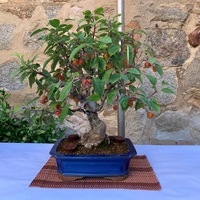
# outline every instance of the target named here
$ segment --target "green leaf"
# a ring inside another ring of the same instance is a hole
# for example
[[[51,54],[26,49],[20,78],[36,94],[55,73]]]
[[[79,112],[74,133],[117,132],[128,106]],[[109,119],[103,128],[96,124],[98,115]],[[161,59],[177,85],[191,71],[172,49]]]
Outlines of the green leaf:
[[[48,91],[47,95],[48,99],[51,99],[51,97],[53,93],[55,88],[57,87],[56,84],[52,84],[48,86]]]
[[[102,97],[104,90],[104,85],[103,81],[98,78],[93,78],[93,82],[92,80],[93,84],[94,92],[100,96],[101,97]]]
[[[156,70],[158,73],[159,74],[162,76],[163,74],[163,69],[160,65],[156,63],[155,66]]]
[[[129,105],[129,97],[125,95],[126,96],[122,96],[119,101],[121,106],[122,110],[125,111],[128,109]]]
[[[129,79],[127,75],[123,74],[121,74],[121,78],[125,81],[129,81]]]
[[[108,52],[110,56],[114,55],[116,53],[120,50],[120,45],[112,45],[108,48]]]
[[[141,75],[135,75],[136,78],[142,83],[143,83],[143,79],[142,79]]]
[[[104,59],[100,57],[98,59],[98,68],[100,71],[104,71],[105,69],[106,63]]]
[[[151,99],[151,103],[150,101],[152,109],[156,112],[160,112],[160,106],[157,101],[156,99]]]
[[[33,73],[29,76],[29,85],[31,89],[33,84],[34,84],[36,75],[37,74]]]
[[[63,122],[67,115],[69,114],[69,110],[70,104],[66,104],[62,109],[61,114],[59,116],[60,121]]]
[[[151,104],[149,100],[148,100],[146,96],[144,96],[140,95],[140,99],[149,107],[149,110],[151,108]]]
[[[98,9],[94,10],[94,13],[100,15],[104,13],[104,8],[103,7],[99,7],[101,8],[96,8]]]
[[[109,92],[107,96],[107,103],[108,105],[112,104],[116,97],[118,93],[118,91],[117,90],[113,90]]]
[[[175,94],[175,93],[172,89],[168,88],[162,88],[161,91],[168,94]]]
[[[48,59],[44,61],[43,66],[43,68],[45,68],[49,62],[54,58],[50,57]]]
[[[83,12],[84,16],[87,17],[91,15],[92,14],[90,10],[87,10]]]
[[[29,74],[29,72],[25,72],[27,71],[23,72],[20,76],[20,81],[23,82],[26,77],[27,79],[27,77]]]
[[[95,58],[92,58],[90,64],[92,69],[93,68],[98,68],[99,64],[99,58],[97,57],[93,57]]]
[[[121,77],[120,74],[112,74],[110,77],[109,82],[113,84],[120,80]]]
[[[61,24],[58,29],[58,31],[61,31],[66,32],[72,28],[74,26],[71,24]]]
[[[133,63],[134,57],[133,48],[129,45],[127,45],[127,60],[129,61],[128,65],[129,64]]]
[[[41,88],[43,87],[41,80],[36,79],[35,81],[38,86],[36,87]]]
[[[156,60],[154,57],[149,57],[149,59],[148,59],[151,64],[153,64],[157,61]]]
[[[166,85],[169,86],[170,84],[168,82],[164,81],[162,81],[162,85]]]
[[[130,68],[126,71],[128,72],[135,75],[140,75],[141,73],[139,69],[135,68]]]
[[[100,57],[96,57],[92,59],[91,60],[90,64],[92,68],[95,68],[102,72],[105,70],[106,63],[104,59]]]
[[[135,110],[137,110],[144,107],[144,103],[139,99],[137,99],[135,105]]]
[[[72,82],[66,82],[66,83],[62,90],[61,90],[59,99],[60,101],[64,101],[65,99],[68,95],[72,87]]]
[[[110,70],[105,71],[104,76],[103,74],[102,80],[104,83],[108,83],[110,77],[113,71],[113,69],[108,69]]]
[[[100,42],[104,44],[112,43],[112,39],[109,37],[107,36],[103,36],[105,37],[101,37],[96,41]]]
[[[137,89],[135,86],[131,85],[129,85],[129,90],[133,93],[134,93],[138,90]]]
[[[127,75],[130,82],[131,83],[135,82],[136,78],[137,77],[133,74],[129,73]]]
[[[87,47],[93,48],[90,44],[86,43],[79,45],[78,47],[74,48],[70,55],[69,60],[70,62],[76,55],[76,54],[84,48]]]
[[[43,74],[47,77],[51,77],[51,75],[48,70],[47,70],[43,68],[42,71]]]
[[[58,62],[60,61],[58,60],[60,59],[57,58],[53,59],[51,66],[51,71],[54,71],[56,67]]]
[[[42,29],[38,29],[32,32],[31,37],[36,34],[42,32],[46,30],[50,30],[47,28],[40,28]]]
[[[98,94],[93,94],[89,96],[88,99],[88,100],[96,102],[102,99],[101,98]]]
[[[49,24],[53,27],[56,28],[60,25],[60,20],[56,19],[52,19],[54,20],[49,20]]]
[[[155,87],[157,83],[157,78],[154,76],[150,75],[146,75],[146,76],[152,85]]]

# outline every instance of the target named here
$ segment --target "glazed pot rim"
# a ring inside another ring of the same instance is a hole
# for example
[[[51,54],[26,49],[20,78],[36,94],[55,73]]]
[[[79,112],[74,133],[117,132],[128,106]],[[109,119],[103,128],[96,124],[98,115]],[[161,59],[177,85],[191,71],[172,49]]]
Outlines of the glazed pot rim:
[[[130,158],[136,155],[137,153],[135,148],[133,144],[129,138],[125,138],[126,143],[127,142],[129,149],[130,150],[126,153],[122,154],[108,154],[110,155],[106,154],[62,154],[58,152],[57,153],[57,149],[60,143],[64,138],[61,138],[57,140],[51,149],[49,153],[51,153],[49,154],[55,157],[58,157],[58,155],[61,159],[61,157],[65,158],[66,156],[69,157],[73,158],[73,157],[75,158],[82,157],[83,159],[87,157],[113,157],[111,158],[116,157],[116,158],[123,157],[130,157]]]

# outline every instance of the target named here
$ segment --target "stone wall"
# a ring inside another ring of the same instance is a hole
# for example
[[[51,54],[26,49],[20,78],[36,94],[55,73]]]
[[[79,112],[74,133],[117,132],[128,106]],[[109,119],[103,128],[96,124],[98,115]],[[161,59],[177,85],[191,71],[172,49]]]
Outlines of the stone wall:
[[[159,61],[163,66],[165,76],[158,81],[166,80],[175,86],[176,95],[159,95],[159,101],[162,105],[162,111],[153,119],[147,119],[146,115],[144,110],[135,111],[131,109],[126,112],[126,136],[131,138],[133,142],[145,144],[200,144],[200,53],[200,49],[198,45],[200,41],[200,37],[198,31],[196,37],[197,45],[194,47],[188,43],[188,35],[200,25],[200,0],[167,0],[163,2],[163,0],[125,0],[125,27],[130,26],[139,26],[147,32],[146,40],[153,46],[156,56]],[[14,70],[20,65],[12,54],[18,52],[29,58],[36,54],[41,55],[40,44],[35,37],[30,37],[31,32],[35,29],[45,25],[49,19],[56,18],[64,19],[67,18],[78,18],[84,9],[92,9],[103,6],[109,16],[116,13],[116,0],[48,0],[0,0],[0,88],[4,88],[13,94],[12,103],[22,103],[23,99],[33,93],[26,86],[10,76]],[[116,112],[111,109],[107,109],[100,114],[108,123],[108,133],[117,133],[117,129]],[[85,119],[79,120],[75,117],[74,122],[79,124],[80,127],[84,127]],[[42,56],[38,58],[42,59]]]

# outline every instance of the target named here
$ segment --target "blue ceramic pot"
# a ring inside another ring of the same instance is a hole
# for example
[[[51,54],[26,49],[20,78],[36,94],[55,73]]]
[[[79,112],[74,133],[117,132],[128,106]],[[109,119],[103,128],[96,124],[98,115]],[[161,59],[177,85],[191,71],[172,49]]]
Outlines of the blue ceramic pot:
[[[60,139],[55,143],[50,152],[50,155],[54,156],[56,160],[57,164],[57,171],[61,174],[65,176],[71,176],[76,177],[74,176],[89,177],[108,177],[123,176],[129,173],[129,165],[131,158],[137,154],[137,153],[130,139],[126,138],[125,140],[128,144],[129,148],[129,152],[125,154],[109,155],[75,155],[70,154],[68,155],[64,155],[57,152],[57,148],[62,140],[63,139]]]

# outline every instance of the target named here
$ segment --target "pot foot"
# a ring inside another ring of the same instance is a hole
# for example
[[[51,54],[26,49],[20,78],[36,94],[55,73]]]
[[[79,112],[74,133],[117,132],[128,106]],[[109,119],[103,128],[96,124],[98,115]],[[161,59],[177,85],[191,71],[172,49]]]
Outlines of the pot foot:
[[[92,178],[96,178],[94,177],[90,177],[78,176],[65,176],[61,174],[58,174],[58,177],[63,181],[74,181],[82,179]],[[97,178],[101,178],[107,180],[117,181],[121,181],[125,180],[128,176],[128,174],[121,176],[105,177],[96,177]]]
[[[72,181],[79,180],[85,178],[82,176],[65,176],[61,174],[58,174],[58,177],[63,181]]]

